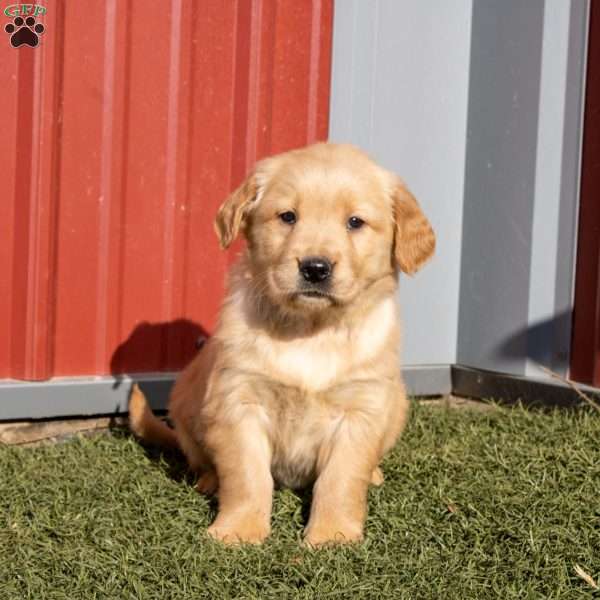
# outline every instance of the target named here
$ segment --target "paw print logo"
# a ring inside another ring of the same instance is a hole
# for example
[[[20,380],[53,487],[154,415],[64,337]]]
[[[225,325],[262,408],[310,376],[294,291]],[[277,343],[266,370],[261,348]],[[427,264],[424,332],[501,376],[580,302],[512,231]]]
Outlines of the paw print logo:
[[[13,18],[13,23],[9,23],[5,25],[5,32],[10,35],[10,42],[13,47],[17,48],[23,45],[27,45],[33,48],[39,44],[39,36],[44,33],[45,29],[41,23],[36,23],[36,20],[32,15],[24,19],[20,16]]]

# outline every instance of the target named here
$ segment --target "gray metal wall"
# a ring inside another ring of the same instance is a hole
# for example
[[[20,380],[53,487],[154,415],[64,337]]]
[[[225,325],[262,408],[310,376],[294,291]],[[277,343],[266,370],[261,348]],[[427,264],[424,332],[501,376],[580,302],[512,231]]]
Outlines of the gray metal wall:
[[[437,233],[437,258],[413,278],[402,278],[401,295],[406,326],[403,345],[406,364],[446,364],[454,362],[456,354],[460,273],[460,252],[465,161],[471,15],[471,2],[448,2],[444,0],[379,1],[337,0],[335,8],[330,140],[354,143],[371,153],[373,157],[405,179],[421,203]]]
[[[483,0],[447,2],[443,0],[340,0],[336,1],[330,139],[355,143],[402,176],[415,192],[438,233],[438,252],[434,261],[412,279],[402,279],[400,294],[405,326],[404,364],[414,365],[459,363],[518,374],[536,374],[538,361],[561,371],[567,366],[572,302],[582,95],[588,5],[585,0]]]

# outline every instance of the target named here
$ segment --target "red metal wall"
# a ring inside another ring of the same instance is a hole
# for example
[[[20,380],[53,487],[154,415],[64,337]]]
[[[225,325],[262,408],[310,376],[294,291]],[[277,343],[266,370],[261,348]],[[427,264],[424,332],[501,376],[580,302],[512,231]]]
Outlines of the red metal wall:
[[[194,352],[193,343],[199,332],[212,330],[222,294],[224,274],[232,257],[219,251],[212,224],[216,208],[260,157],[327,137],[333,0],[113,0],[59,1],[38,2],[48,9],[40,20],[46,27],[40,47],[11,48],[6,34],[0,41],[0,163],[3,167],[0,225],[0,378],[44,379],[52,376],[169,370],[181,367]]]
[[[575,303],[573,317],[573,331],[570,375],[572,379],[600,387],[600,200],[599,196],[600,184],[600,5],[596,2],[592,2],[590,8],[590,24],[588,38],[588,47],[586,89],[582,151],[581,188],[575,294]]]

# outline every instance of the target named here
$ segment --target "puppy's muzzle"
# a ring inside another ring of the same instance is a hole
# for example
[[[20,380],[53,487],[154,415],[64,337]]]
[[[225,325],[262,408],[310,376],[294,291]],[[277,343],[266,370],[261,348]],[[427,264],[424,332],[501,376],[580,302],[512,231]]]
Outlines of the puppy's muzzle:
[[[321,284],[327,281],[331,276],[333,269],[332,263],[326,257],[307,257],[299,261],[299,271],[303,279],[308,282],[314,284]]]

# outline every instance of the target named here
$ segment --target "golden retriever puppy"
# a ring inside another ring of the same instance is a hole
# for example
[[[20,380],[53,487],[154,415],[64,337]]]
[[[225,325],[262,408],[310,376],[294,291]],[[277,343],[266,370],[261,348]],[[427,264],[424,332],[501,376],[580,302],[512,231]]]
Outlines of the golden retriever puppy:
[[[222,205],[216,218],[216,230],[223,248],[227,248],[241,231],[247,239],[247,250],[233,270],[216,333],[179,377],[170,396],[169,409],[174,431],[153,416],[137,387],[130,400],[131,427],[140,437],[179,447],[199,476],[198,488],[206,493],[218,490],[219,512],[208,534],[227,543],[262,542],[269,534],[274,482],[295,488],[314,484],[313,501],[304,539],[311,546],[362,539],[369,483],[380,484],[384,479],[377,464],[398,438],[406,420],[408,404],[399,369],[399,329],[396,300],[398,270],[412,274],[432,255],[436,241],[431,227],[412,194],[399,179],[352,146],[321,143],[261,160],[247,179]]]

